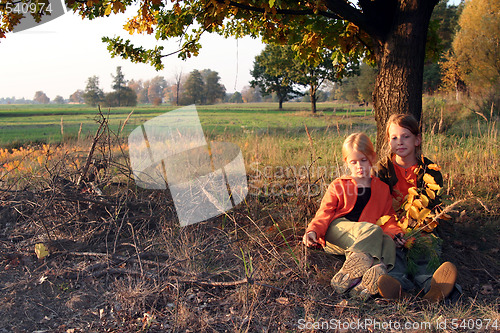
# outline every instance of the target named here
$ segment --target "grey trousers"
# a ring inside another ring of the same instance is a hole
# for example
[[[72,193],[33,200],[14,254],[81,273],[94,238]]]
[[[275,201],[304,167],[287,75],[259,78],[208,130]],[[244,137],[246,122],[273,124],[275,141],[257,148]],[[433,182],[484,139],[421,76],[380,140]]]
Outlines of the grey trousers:
[[[402,289],[405,291],[413,291],[419,293],[419,296],[422,296],[429,291],[431,284],[433,272],[429,271],[428,267],[429,261],[424,258],[416,262],[417,270],[413,276],[410,276],[407,271],[407,261],[406,254],[401,248],[396,248],[396,261],[394,267],[388,274],[398,280],[401,284]],[[463,293],[460,285],[455,284],[454,288],[445,301],[447,303],[454,303],[459,300]]]

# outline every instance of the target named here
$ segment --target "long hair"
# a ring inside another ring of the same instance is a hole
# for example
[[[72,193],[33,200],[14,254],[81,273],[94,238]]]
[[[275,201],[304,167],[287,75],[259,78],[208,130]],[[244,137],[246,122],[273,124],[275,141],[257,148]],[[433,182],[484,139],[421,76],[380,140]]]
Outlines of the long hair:
[[[421,132],[420,127],[418,122],[413,115],[409,114],[392,114],[389,118],[386,125],[386,139],[388,143],[390,139],[389,134],[389,128],[391,124],[394,124],[404,128],[410,131],[413,135],[417,136],[421,136]],[[420,159],[422,153],[421,142],[415,149],[417,160]],[[393,155],[390,149],[390,145],[387,145],[389,152],[390,157]]]
[[[373,166],[376,161],[376,153],[373,145],[369,137],[365,133],[360,132],[354,133],[348,136],[345,140],[342,147],[342,154],[344,162],[350,154],[354,151],[358,151],[364,154],[369,160]]]

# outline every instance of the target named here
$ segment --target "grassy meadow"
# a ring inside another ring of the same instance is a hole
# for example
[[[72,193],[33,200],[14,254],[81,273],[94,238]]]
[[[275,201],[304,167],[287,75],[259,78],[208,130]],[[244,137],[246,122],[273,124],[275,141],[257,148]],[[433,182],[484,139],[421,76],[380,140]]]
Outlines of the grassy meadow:
[[[401,331],[401,326],[382,326],[389,323],[410,324],[409,332],[434,331],[494,331],[500,325],[499,294],[500,266],[498,243],[500,232],[500,147],[498,139],[499,123],[483,121],[472,114],[457,119],[443,133],[430,126],[424,130],[423,153],[441,166],[445,182],[444,200],[453,218],[440,226],[439,234],[443,240],[442,259],[454,262],[459,270],[458,282],[465,293],[456,304],[427,304],[417,296],[396,303],[376,298],[363,301],[332,293],[329,281],[342,264],[343,258],[304,248],[300,242],[305,228],[318,207],[324,190],[332,180],[344,172],[340,149],[344,138],[352,132],[365,131],[374,141],[377,128],[370,109],[341,103],[319,103],[317,114],[311,115],[307,103],[284,103],[284,110],[277,110],[277,104],[256,103],[196,106],[207,140],[233,142],[241,148],[248,176],[249,194],[245,201],[224,215],[184,228],[179,227],[172,199],[167,191],[139,189],[131,176],[127,152],[127,135],[141,123],[178,107],[166,106],[142,106],[101,110],[108,124],[97,138],[96,132],[104,118],[98,116],[97,109],[78,105],[50,106],[0,105],[0,245],[3,255],[0,285],[5,294],[0,310],[0,326],[12,331],[52,330],[80,332],[166,332],[183,332],[191,329],[206,332],[374,331]],[[52,254],[38,261],[32,248],[39,243],[44,243]],[[338,327],[359,321],[372,324],[366,327]]]

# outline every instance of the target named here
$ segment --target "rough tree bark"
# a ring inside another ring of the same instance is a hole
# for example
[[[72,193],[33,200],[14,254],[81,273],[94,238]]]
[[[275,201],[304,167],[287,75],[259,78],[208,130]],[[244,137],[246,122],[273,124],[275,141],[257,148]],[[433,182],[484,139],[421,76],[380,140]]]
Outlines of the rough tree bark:
[[[432,12],[438,0],[360,0],[358,5],[362,8],[362,12],[348,8],[338,0],[326,0],[328,8],[345,19],[355,24],[372,38],[373,50],[379,70],[373,95],[374,112],[377,125],[377,137],[376,148],[378,153],[383,152],[386,146],[385,133],[386,122],[390,115],[400,113],[409,113],[413,115],[420,121],[422,110],[422,96],[423,70],[427,33]]]

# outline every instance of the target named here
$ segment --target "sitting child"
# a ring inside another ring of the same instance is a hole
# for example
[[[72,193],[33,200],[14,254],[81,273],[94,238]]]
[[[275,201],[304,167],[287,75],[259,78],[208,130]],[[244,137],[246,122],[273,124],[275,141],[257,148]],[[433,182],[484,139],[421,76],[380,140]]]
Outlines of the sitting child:
[[[402,208],[410,190],[423,189],[426,178],[432,180],[436,188],[441,188],[443,184],[443,179],[438,166],[421,155],[421,147],[422,139],[419,124],[413,116],[406,114],[395,114],[390,117],[386,126],[386,136],[390,150],[386,157],[377,165],[378,175],[382,181],[389,184],[394,201],[394,207],[398,207],[401,212],[400,216],[405,213]],[[394,269],[387,275],[380,278],[379,283],[379,293],[386,298],[400,298],[405,291],[415,290],[422,293],[423,298],[433,302],[440,301],[447,297],[455,290],[456,299],[460,294],[460,286],[454,284],[457,277],[457,268],[450,262],[446,262],[437,267],[432,268],[429,256],[421,255],[415,260],[413,272],[409,269],[408,252],[403,248],[398,248],[396,252],[396,263]],[[431,192],[422,193],[426,200],[425,208],[430,211],[441,204],[439,193]],[[440,247],[435,241],[429,250],[436,254],[440,253]],[[397,238],[405,239],[401,234]],[[433,239],[439,239],[429,234]]]
[[[354,133],[345,140],[342,149],[342,155],[350,174],[335,179],[329,186],[323,198],[320,206],[314,218],[309,224],[303,237],[303,243],[309,247],[321,245],[326,252],[338,255],[345,255],[346,259],[340,271],[333,276],[331,283],[337,293],[342,293],[352,288],[354,294],[365,296],[378,294],[378,278],[391,270],[395,263],[395,251],[396,245],[392,238],[403,231],[396,225],[389,186],[377,178],[372,176],[372,166],[376,159],[376,155],[372,143],[365,133]],[[377,220],[383,216],[391,219],[381,227],[376,224]]]

